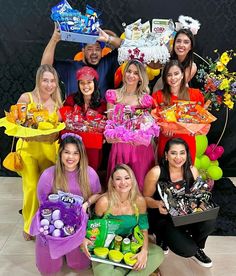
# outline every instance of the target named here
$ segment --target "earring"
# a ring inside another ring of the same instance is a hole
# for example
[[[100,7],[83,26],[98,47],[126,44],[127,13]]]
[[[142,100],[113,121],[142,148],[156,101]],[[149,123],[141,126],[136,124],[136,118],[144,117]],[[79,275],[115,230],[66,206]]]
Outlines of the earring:
[[[141,85],[141,81],[138,81],[138,85]]]

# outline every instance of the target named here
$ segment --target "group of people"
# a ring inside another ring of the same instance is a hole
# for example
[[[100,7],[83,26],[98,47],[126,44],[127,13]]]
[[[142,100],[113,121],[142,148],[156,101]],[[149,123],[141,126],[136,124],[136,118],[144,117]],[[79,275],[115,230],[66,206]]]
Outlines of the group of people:
[[[179,182],[188,190],[193,184],[198,175],[198,170],[192,165],[195,159],[196,145],[194,136],[171,133],[166,133],[161,131],[157,143],[153,142],[148,146],[117,142],[112,144],[110,152],[85,148],[81,137],[73,133],[64,133],[59,140],[57,135],[48,135],[26,139],[19,139],[17,146],[21,151],[24,167],[20,173],[23,181],[23,202],[24,236],[25,240],[35,239],[30,234],[30,226],[33,218],[40,204],[47,200],[47,196],[60,190],[83,196],[84,200],[83,207],[85,211],[95,203],[95,215],[102,218],[105,214],[112,218],[117,218],[122,222],[118,234],[125,235],[138,223],[144,235],[144,242],[140,252],[135,255],[137,261],[133,270],[95,262],[92,263],[94,275],[149,275],[156,270],[164,259],[163,251],[169,248],[175,253],[184,257],[191,257],[205,267],[211,267],[212,263],[203,251],[207,237],[214,229],[214,221],[209,221],[191,224],[181,227],[175,227],[167,210],[157,191],[157,184],[159,180],[174,183]],[[193,59],[194,38],[190,30],[183,29],[177,32],[174,41],[170,61],[163,67],[161,79],[157,84],[158,89],[150,93],[145,66],[138,60],[131,60],[126,64],[123,74],[123,85],[116,90],[113,83],[115,70],[118,66],[116,49],[104,57],[101,56],[101,46],[100,42],[85,45],[83,49],[84,57],[82,61],[70,61],[54,62],[54,54],[56,46],[60,39],[60,33],[56,26],[54,32],[43,54],[41,65],[37,72],[35,89],[31,92],[23,93],[17,102],[22,103],[41,105],[49,111],[50,116],[57,116],[61,120],[60,109],[63,105],[60,92],[58,74],[66,86],[66,98],[63,106],[79,106],[85,114],[89,108],[109,117],[109,111],[117,104],[122,104],[129,107],[151,109],[158,105],[171,105],[175,99],[190,100],[202,105],[204,104],[204,98],[198,89],[190,88],[190,81],[197,69]],[[59,272],[63,263],[63,258],[52,259],[48,248],[38,236],[36,242],[36,264],[42,275],[49,275]],[[82,269],[88,266],[90,254],[87,247],[91,242],[85,238],[80,247],[67,254],[66,258],[68,266],[74,269]],[[102,187],[97,172],[104,154],[109,154],[107,169],[108,185]],[[99,41],[108,42],[114,46],[119,48],[122,39],[100,30]],[[148,233],[156,236],[156,244],[148,242]],[[157,148],[158,155],[154,154]]]

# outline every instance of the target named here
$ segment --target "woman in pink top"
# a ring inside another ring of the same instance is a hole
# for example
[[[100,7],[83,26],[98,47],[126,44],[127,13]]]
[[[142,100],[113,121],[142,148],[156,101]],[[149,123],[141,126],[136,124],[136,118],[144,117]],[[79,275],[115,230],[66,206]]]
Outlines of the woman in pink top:
[[[136,59],[129,61],[125,67],[123,77],[123,86],[119,89],[113,90],[109,90],[106,92],[106,96],[108,112],[108,119],[109,117],[109,110],[113,109],[115,105],[120,104],[124,105],[128,108],[133,107],[142,109],[146,108],[147,109],[152,107],[153,102],[152,98],[149,94],[148,79],[144,65]],[[149,169],[154,165],[154,149],[152,143],[147,146],[143,145],[135,145],[128,143],[123,143],[119,142],[114,144],[113,142],[109,157],[107,175],[110,176],[111,172],[117,164],[126,164],[130,166],[134,172],[137,179],[138,185],[141,192],[143,188],[144,178]]]

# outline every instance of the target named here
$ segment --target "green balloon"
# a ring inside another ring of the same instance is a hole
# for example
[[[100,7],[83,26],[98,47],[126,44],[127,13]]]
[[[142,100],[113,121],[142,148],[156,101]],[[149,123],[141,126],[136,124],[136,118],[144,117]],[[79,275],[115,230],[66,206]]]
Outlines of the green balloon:
[[[219,166],[219,161],[218,160],[214,160],[213,162],[212,160],[210,165],[213,166]]]
[[[208,156],[207,155],[203,155],[199,158],[200,162],[200,168],[203,169],[207,169],[210,165],[211,162]]]
[[[205,171],[201,171],[200,174],[200,175],[204,181],[207,179],[207,175]]]
[[[217,166],[211,166],[207,169],[207,173],[209,177],[210,178],[214,180],[218,180],[223,176],[223,172],[221,168]]]
[[[206,135],[198,135],[195,137],[196,141],[196,156],[199,157],[202,155],[203,155],[207,148],[208,144],[208,140]]]
[[[194,166],[199,170],[201,166],[201,163],[199,158],[197,156],[195,159]]]

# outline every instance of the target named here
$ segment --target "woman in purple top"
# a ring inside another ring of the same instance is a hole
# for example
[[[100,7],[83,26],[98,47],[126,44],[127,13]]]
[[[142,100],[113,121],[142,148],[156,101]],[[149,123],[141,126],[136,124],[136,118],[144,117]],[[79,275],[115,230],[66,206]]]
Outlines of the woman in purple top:
[[[91,204],[95,203],[99,196],[101,189],[99,178],[93,168],[89,167],[85,149],[80,136],[72,133],[67,133],[61,136],[62,140],[60,145],[56,165],[45,170],[40,177],[38,185],[38,199],[40,204],[43,204],[47,199],[49,194],[54,193],[60,190],[84,197],[83,209],[86,211]],[[36,238],[36,264],[42,275],[50,275],[58,272],[61,270],[63,263],[63,256],[57,259],[53,259],[51,258],[48,245],[43,242],[39,234]],[[88,267],[90,263],[89,259],[81,251],[79,247],[65,255],[68,266],[73,269],[82,269]]]

